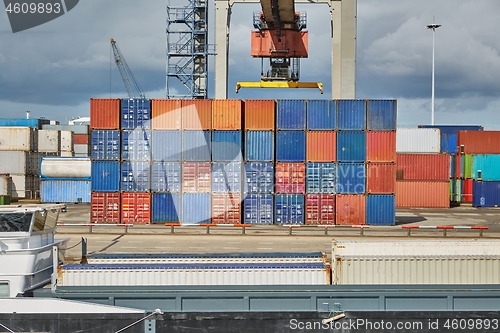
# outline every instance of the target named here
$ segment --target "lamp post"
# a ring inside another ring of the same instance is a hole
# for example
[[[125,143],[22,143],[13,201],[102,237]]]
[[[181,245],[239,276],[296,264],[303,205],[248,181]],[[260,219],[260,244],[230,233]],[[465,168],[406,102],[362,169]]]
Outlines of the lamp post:
[[[431,125],[434,125],[434,120],[435,104],[434,100],[435,80],[434,78],[435,74],[435,40],[434,36],[435,34],[435,30],[441,26],[441,25],[433,23],[434,24],[426,25],[427,29],[432,30],[432,82],[432,87],[431,108]]]

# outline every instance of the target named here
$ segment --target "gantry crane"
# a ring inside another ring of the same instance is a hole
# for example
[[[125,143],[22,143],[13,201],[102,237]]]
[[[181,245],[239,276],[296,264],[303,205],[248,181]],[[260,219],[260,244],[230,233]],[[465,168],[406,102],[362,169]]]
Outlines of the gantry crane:
[[[145,95],[132,73],[121,52],[117,45],[115,40],[112,37],[110,40],[113,51],[115,62],[117,65],[121,76],[128,94],[131,99],[136,97],[132,85],[133,84],[141,99],[145,99]]]

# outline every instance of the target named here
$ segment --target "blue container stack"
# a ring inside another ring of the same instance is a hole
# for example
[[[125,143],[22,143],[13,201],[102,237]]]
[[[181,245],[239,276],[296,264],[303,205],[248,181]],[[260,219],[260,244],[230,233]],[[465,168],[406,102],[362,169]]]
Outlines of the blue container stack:
[[[120,181],[121,177],[120,172],[120,156],[121,154],[120,131],[111,129],[93,129],[91,133],[91,140],[92,144],[91,153],[91,178],[92,176],[91,188],[93,192],[116,192],[120,191]]]

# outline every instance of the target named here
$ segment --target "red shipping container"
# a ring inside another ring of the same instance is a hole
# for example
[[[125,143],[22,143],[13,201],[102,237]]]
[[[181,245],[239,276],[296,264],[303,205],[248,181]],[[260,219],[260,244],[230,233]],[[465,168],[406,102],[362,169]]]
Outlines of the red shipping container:
[[[276,193],[286,194],[303,193],[305,192],[305,163],[277,163],[275,169],[276,177],[275,181],[276,185]]]
[[[122,217],[122,223],[141,224],[147,224],[151,222],[151,197],[150,193],[130,192],[123,192],[121,197]]]
[[[189,193],[204,193],[211,192],[211,175],[212,171],[210,162],[184,162],[182,165],[181,175],[182,173],[182,192]]]
[[[500,131],[458,131],[458,135],[457,142],[459,152],[467,154],[500,154]]]
[[[461,202],[466,203],[472,203],[473,199],[473,180],[471,179],[462,179],[461,182]]]
[[[336,195],[336,225],[362,225],[366,224],[366,195]]]
[[[116,130],[120,129],[120,121],[121,117],[120,114],[121,110],[120,99],[94,98],[90,98],[90,129],[114,129]]]
[[[367,180],[367,193],[374,194],[394,194],[396,185],[396,167],[395,163],[367,163],[367,172],[366,176]]]
[[[331,225],[335,224],[335,196],[332,194],[306,194],[306,203],[305,207],[306,211],[305,224],[318,225],[322,225],[327,224]]]
[[[332,131],[308,131],[306,135],[306,160],[309,162],[334,162],[336,159],[336,132]]]
[[[386,132],[367,132],[366,153],[367,154],[366,158],[368,162],[396,162],[396,131],[388,131]]]
[[[212,100],[212,130],[242,130],[242,114],[244,105],[242,100]]]
[[[108,224],[115,224],[120,223],[121,211],[120,193],[93,192],[91,195],[91,223]]]
[[[228,193],[222,194],[212,194],[212,223],[221,224],[241,224],[241,195],[238,193]]]
[[[449,180],[450,176],[450,164],[449,155],[445,154],[397,154],[396,170],[397,180],[429,180],[442,181]]]
[[[276,102],[273,100],[245,100],[244,107],[244,126],[245,130],[264,130],[275,131],[275,106]]]
[[[300,58],[308,58],[308,31],[302,31],[286,29],[281,30],[281,32],[279,36],[272,30],[251,31],[251,57],[269,57],[292,56],[288,52],[288,50],[293,50],[293,57]]]
[[[212,130],[212,101],[207,99],[199,99],[197,100],[182,100],[181,104],[182,106],[182,129],[189,130]]]
[[[151,102],[151,125],[153,130],[180,130],[181,128],[182,105],[181,104],[182,100],[178,99],[153,99]]]
[[[396,208],[449,208],[450,204],[450,183],[448,179],[447,181],[396,181]]]
[[[85,134],[74,134],[73,137],[73,143],[76,144],[81,144],[88,145],[90,144],[89,139],[89,135]]]

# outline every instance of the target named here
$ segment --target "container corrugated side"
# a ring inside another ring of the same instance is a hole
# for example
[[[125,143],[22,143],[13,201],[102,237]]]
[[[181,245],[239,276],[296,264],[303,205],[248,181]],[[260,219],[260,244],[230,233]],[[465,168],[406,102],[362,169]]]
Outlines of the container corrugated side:
[[[221,224],[241,224],[241,202],[242,198],[240,193],[213,193],[211,207],[212,205],[212,223]]]
[[[209,223],[211,220],[211,193],[183,193],[182,198],[182,224],[192,224]]]
[[[181,164],[182,186],[182,192],[189,192],[193,193],[204,192],[211,192],[211,179],[212,175],[211,164],[210,162],[185,162]]]
[[[182,100],[181,104],[182,106],[182,129],[187,130],[212,130],[212,101],[207,99],[203,100]]]
[[[336,189],[337,179],[336,181],[337,168],[335,163],[308,162],[306,166],[306,193],[313,193],[336,194]]]
[[[431,180],[442,181],[449,180],[450,170],[450,163],[448,155],[442,154],[397,154],[397,160],[396,164],[397,170],[397,180]]]
[[[120,129],[120,113],[121,109],[120,106],[121,100],[116,98],[90,98],[90,129],[113,129],[117,130]]]
[[[473,125],[418,125],[418,128],[436,128],[440,129],[441,134],[457,134],[459,130],[460,131],[483,131],[484,127],[483,126]]]
[[[151,149],[152,153],[151,155],[153,161],[180,161],[182,157],[182,136],[180,131],[172,130],[156,130],[152,132]]]
[[[232,162],[228,163],[220,162],[212,162],[212,192],[242,192],[242,163],[238,162]]]
[[[368,195],[366,200],[366,224],[371,225],[395,225],[396,204],[394,195]]]
[[[274,224],[274,196],[271,194],[247,194],[244,199],[244,223],[257,224]]]
[[[306,158],[306,132],[302,131],[278,131],[276,135],[276,160],[282,162],[304,162]]]
[[[363,163],[337,163],[337,193],[342,194],[362,194],[366,193],[366,165]]]
[[[337,161],[342,162],[366,162],[366,131],[339,131],[337,134],[337,150],[336,155]]]
[[[31,152],[21,151],[0,151],[0,172],[5,173],[15,174],[32,175],[40,175],[40,158],[42,157],[42,153]]]
[[[76,144],[74,146],[74,156],[82,157],[90,157],[91,153],[90,145]]]
[[[277,100],[276,111],[277,123],[276,130],[306,130],[306,100]]]
[[[129,192],[145,192],[151,190],[150,165],[150,161],[125,161],[121,163],[121,190]]]
[[[306,176],[305,163],[276,163],[275,170],[275,189],[276,193],[290,194],[291,193],[305,193]]]
[[[332,131],[308,131],[306,135],[306,160],[309,162],[334,162],[336,159],[336,132]]]
[[[273,100],[245,100],[244,105],[244,130],[275,131],[275,114],[276,102]]]
[[[182,123],[182,100],[178,99],[152,99],[151,104],[151,111],[152,117],[151,121],[153,130],[180,130]],[[202,129],[198,127],[197,129]]]
[[[139,98],[132,99],[121,99],[121,128],[129,130],[140,129],[151,129],[151,102],[149,99]]]
[[[277,224],[304,224],[304,212],[305,214],[304,205],[304,195],[300,194],[277,194],[275,197],[275,219]]]
[[[116,161],[100,161],[94,160],[91,164],[91,174],[92,186],[91,188],[93,192],[116,192],[120,190],[120,162]]]
[[[182,159],[185,161],[211,161],[211,135],[210,131],[199,131],[195,130],[193,131],[182,131]]]
[[[89,180],[80,181],[76,180],[46,180],[40,182],[40,198],[42,203],[90,203],[91,199],[90,195],[91,189],[91,181]]]
[[[0,118],[0,127],[30,127],[38,129],[42,129],[43,125],[50,124],[50,120],[46,119],[36,119],[16,118]]]
[[[56,130],[38,130],[38,152],[51,152],[56,153],[60,151],[60,142],[61,132]]]
[[[181,174],[181,162],[152,162],[151,185],[151,190],[155,192],[181,192],[181,183],[182,179]]]
[[[335,196],[331,194],[306,194],[306,203],[305,205],[306,209],[305,224],[322,225],[328,224],[332,225],[335,224]]]
[[[182,205],[181,201],[182,195],[179,193],[158,193],[152,193],[152,208],[151,223],[178,223],[181,219]]]
[[[212,131],[212,141],[211,145],[212,153],[212,161],[243,161],[242,144],[242,131]]]
[[[425,128],[398,128],[396,131],[396,153],[439,153],[441,149],[441,141],[439,129]]]
[[[141,224],[147,224],[151,222],[151,197],[150,193],[128,192],[121,192],[121,209],[122,223]]]
[[[121,159],[126,160],[147,160],[151,159],[151,145],[152,147],[151,131],[147,130],[137,129],[135,130],[123,130],[121,133],[122,138],[121,153]]]
[[[92,148],[91,155],[92,159],[101,160],[119,160],[121,152],[120,131],[114,130],[93,130],[91,136],[92,144]]]
[[[91,223],[104,223],[113,224],[120,223],[121,219],[121,198],[120,193],[99,193],[95,192],[91,194]]]
[[[458,145],[461,153],[470,154],[500,154],[500,131],[458,131]]]
[[[473,155],[471,154],[461,154],[460,157],[460,172],[459,177],[461,178],[468,179],[472,179],[473,171]]]
[[[370,194],[394,194],[396,190],[396,165],[393,163],[367,163],[366,182],[366,192]]]
[[[500,181],[473,181],[472,192],[472,202],[474,207],[496,207],[496,208],[500,206]]]
[[[246,184],[244,185],[248,193],[274,193],[274,164],[271,162],[246,162],[245,167],[246,178],[245,180]]]
[[[245,161],[274,161],[274,132],[270,131],[245,131]]]
[[[473,201],[473,180],[471,179],[462,179],[461,182],[460,186],[461,192],[461,202],[466,203],[472,203]]]
[[[90,133],[90,126],[88,125],[43,125],[43,129],[46,130],[70,131],[77,135],[89,135]]]
[[[40,175],[42,179],[81,179],[79,180],[86,179],[90,180],[91,176],[91,162],[90,158],[70,157],[42,157],[40,163]]]
[[[74,142],[75,146],[76,144],[83,145],[87,145],[91,144],[90,140],[90,136],[87,134],[77,134],[75,133],[73,137]]]
[[[455,178],[456,172],[456,165],[457,155],[449,155],[450,159],[450,179],[453,178]]]
[[[458,140],[457,134],[445,134],[441,133],[441,153],[454,154],[458,153],[457,144],[457,138]]]
[[[0,151],[38,151],[38,130],[34,128],[26,127],[0,127]]]
[[[337,100],[337,122],[339,130],[366,130],[366,104],[365,100]]]
[[[476,180],[480,179],[484,181],[500,181],[500,155],[488,154],[490,155],[473,155],[473,170],[472,178]],[[479,178],[479,171],[481,175]]]
[[[396,208],[449,208],[450,204],[449,199],[449,180],[444,181],[396,181]]]
[[[243,101],[239,100],[212,100],[212,130],[242,130],[242,115],[244,106]]]
[[[396,131],[397,107],[397,100],[367,100],[367,129],[370,131]]]
[[[336,225],[362,225],[366,224],[366,195],[336,195]]]
[[[396,132],[394,131],[391,132],[387,131],[383,131],[379,132],[367,132],[366,137],[366,160],[369,162],[396,162]]]
[[[327,130],[332,131],[337,128],[337,116],[336,112],[337,108],[336,101],[334,100],[307,100],[307,130]]]

